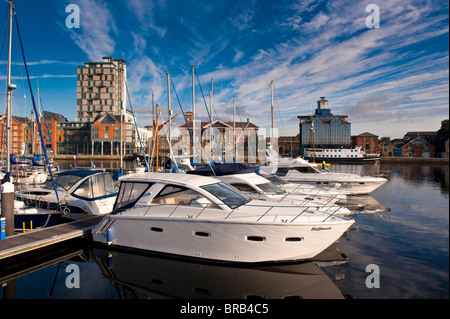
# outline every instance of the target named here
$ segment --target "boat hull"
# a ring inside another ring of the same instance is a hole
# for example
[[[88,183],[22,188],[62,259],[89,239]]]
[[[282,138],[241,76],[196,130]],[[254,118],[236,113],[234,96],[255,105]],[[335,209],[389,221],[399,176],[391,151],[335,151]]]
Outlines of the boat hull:
[[[142,218],[138,216],[114,216],[105,217],[93,234],[93,238],[95,242],[116,246],[186,257],[222,262],[249,263],[298,261],[312,258],[321,252],[341,237],[344,232],[353,224],[353,220],[324,223],[304,223],[300,224],[292,223],[277,224],[206,221],[184,219],[180,220],[156,218]]]
[[[317,181],[298,180],[294,179],[286,179],[291,183],[303,183],[316,185],[320,185],[332,187],[337,187],[341,190],[347,191],[350,195],[365,195],[369,194],[384,184],[387,181],[373,182],[339,182]]]
[[[307,160],[313,162],[315,161],[316,164],[320,166],[322,165],[322,161],[324,161],[327,163],[342,163],[340,164],[350,163],[348,164],[357,163],[359,164],[364,163],[372,164],[375,162],[380,160],[380,158],[378,157],[360,157],[356,158],[344,157],[337,158],[331,157],[320,157],[322,158],[304,156],[305,160]]]
[[[354,178],[350,175],[345,174],[339,175],[331,173],[301,173],[294,171],[290,171],[283,177],[287,182],[292,183],[309,184],[330,187],[338,187],[339,190],[344,190],[351,195],[360,195],[369,194],[387,182],[388,180],[384,178],[370,177],[362,177]]]
[[[19,230],[26,229],[31,229],[49,227],[55,225],[63,214],[64,213],[60,213],[53,212],[51,213],[16,213],[14,216],[14,228]]]

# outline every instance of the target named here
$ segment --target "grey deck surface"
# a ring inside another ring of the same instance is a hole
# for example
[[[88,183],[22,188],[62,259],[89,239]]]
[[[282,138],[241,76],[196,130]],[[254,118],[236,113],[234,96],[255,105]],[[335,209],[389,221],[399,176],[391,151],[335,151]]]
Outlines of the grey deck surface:
[[[33,230],[33,231],[8,237],[4,240],[0,240],[0,260],[19,254],[47,246],[67,240],[79,237],[82,237],[90,233],[91,229],[99,223],[103,216],[92,216],[79,220],[42,229]]]

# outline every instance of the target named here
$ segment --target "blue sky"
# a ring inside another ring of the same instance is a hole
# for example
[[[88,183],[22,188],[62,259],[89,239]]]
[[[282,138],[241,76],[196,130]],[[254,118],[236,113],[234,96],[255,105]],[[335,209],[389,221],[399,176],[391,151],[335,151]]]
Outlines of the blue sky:
[[[441,120],[449,118],[449,9],[447,1],[417,1],[411,0],[379,1],[348,1],[186,0],[113,0],[109,1],[99,0],[15,0],[15,6],[34,91],[38,81],[44,109],[62,114],[72,122],[76,116],[76,68],[88,61],[100,61],[103,56],[110,56],[127,61],[130,98],[139,126],[150,125],[152,120],[152,88],[163,115],[167,117],[167,70],[171,74],[178,98],[173,90],[171,103],[175,113],[179,113],[178,124],[183,124],[179,102],[185,111],[191,110],[191,65],[195,65],[200,82],[196,87],[196,108],[200,117],[206,118],[205,102],[209,107],[209,91],[213,80],[213,103],[216,117],[223,121],[231,120],[234,98],[241,120],[247,119],[262,127],[270,127],[270,92],[267,88],[273,79],[275,86],[275,124],[281,136],[298,134],[298,115],[312,114],[321,95],[328,99],[332,114],[347,114],[354,135],[367,131],[380,136],[401,137],[408,131],[439,130]],[[12,81],[17,87],[13,114],[20,116],[29,116],[32,106],[17,38],[14,29]],[[380,8],[380,28],[366,28],[366,6],[373,3]],[[71,3],[80,7],[80,28],[68,28],[65,23],[68,15],[66,8]],[[0,92],[4,93],[6,86],[6,36],[1,54],[0,73]],[[6,24],[8,6],[5,1],[0,8],[0,26],[2,34]],[[4,111],[4,98],[0,103]]]

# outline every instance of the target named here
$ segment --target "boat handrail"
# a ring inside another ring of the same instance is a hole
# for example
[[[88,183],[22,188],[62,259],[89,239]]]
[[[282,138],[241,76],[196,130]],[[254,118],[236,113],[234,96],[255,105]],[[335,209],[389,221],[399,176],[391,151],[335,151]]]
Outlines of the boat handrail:
[[[324,222],[334,215],[341,209],[344,207],[342,206],[337,205],[338,209],[337,209],[323,220],[322,219],[322,223]]]
[[[294,218],[292,219],[290,223],[291,223],[301,215],[307,210],[308,210],[309,207],[306,207],[305,209]]]
[[[321,213],[329,215],[321,222],[324,222],[337,213],[344,206],[336,205],[319,205],[315,206],[298,206],[299,209],[303,210],[291,219],[290,223],[294,222],[295,220],[308,210],[316,208],[317,209],[323,208],[326,210],[322,210]],[[145,212],[142,216],[146,216],[152,209],[156,209],[158,207],[169,206],[166,204],[151,204],[149,205],[143,205],[138,207],[144,208],[148,206]],[[272,205],[261,215],[255,220],[258,222],[264,217],[275,207],[285,207],[281,206]],[[187,214],[188,218],[197,219],[209,206],[209,204],[203,207],[202,207],[201,211],[196,214],[188,215]],[[181,205],[181,208],[186,207],[190,207],[185,205],[175,204],[173,210],[166,217],[171,217],[177,210]],[[235,208],[230,211],[225,217],[224,220],[228,220],[233,214],[237,209]],[[331,212],[329,211],[333,208],[338,208]],[[260,207],[259,205],[255,205],[255,207]],[[280,215],[278,212],[276,216]]]
[[[274,206],[271,206],[264,214],[260,216],[257,220],[258,221],[266,215]]]

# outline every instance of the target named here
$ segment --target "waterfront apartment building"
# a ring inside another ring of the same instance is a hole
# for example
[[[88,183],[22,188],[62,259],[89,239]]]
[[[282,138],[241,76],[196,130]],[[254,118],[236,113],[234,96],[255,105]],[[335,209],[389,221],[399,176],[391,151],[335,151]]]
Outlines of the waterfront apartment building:
[[[77,154],[81,153],[86,154],[88,151],[89,143],[89,126],[87,123],[79,122],[69,122],[63,115],[53,112],[45,111],[40,114],[39,119],[46,148],[48,154],[60,155]],[[27,154],[42,154],[43,150],[42,150],[37,121],[29,122],[25,129],[26,139],[25,149]]]
[[[123,149],[122,148],[123,154],[131,155],[135,148],[134,141],[136,140],[136,136],[131,114],[127,114],[125,122],[121,122],[120,116],[109,113],[107,113],[98,116],[90,126],[91,155],[120,155],[120,144],[122,141]],[[121,135],[121,130],[122,132],[122,138]]]
[[[25,142],[26,138],[25,133],[25,128],[30,122],[30,118],[24,117],[12,116],[11,129],[11,151],[10,149],[11,154],[24,154],[25,148]],[[0,153],[6,154],[6,115],[0,116]]]
[[[103,57],[103,62],[86,62],[84,66],[78,67],[77,74],[77,122],[92,122],[100,115],[107,113],[120,116],[121,115],[125,116],[126,112],[126,75],[127,69],[125,60],[119,59],[115,59],[112,57]]]
[[[351,123],[346,120],[347,115],[333,115],[328,105],[328,100],[322,97],[317,102],[317,107],[314,115],[305,115],[296,117],[300,120],[299,128],[300,132],[299,138],[300,142],[300,147],[303,154],[303,148],[310,148],[314,147],[321,148],[350,148],[351,144],[351,140],[350,136],[351,130]]]
[[[363,151],[367,154],[378,154],[378,136],[368,132],[365,132],[355,136],[351,136],[351,146],[352,148],[356,147],[360,147],[362,151]]]

